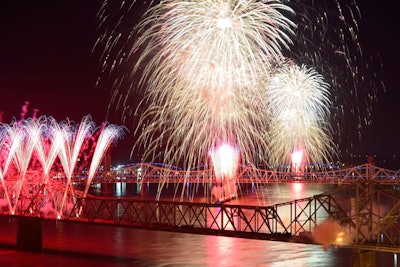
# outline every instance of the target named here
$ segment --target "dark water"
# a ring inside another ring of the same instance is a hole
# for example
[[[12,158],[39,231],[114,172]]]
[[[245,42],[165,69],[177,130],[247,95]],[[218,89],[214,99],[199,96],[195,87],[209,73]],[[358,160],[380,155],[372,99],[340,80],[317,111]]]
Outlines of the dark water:
[[[43,253],[34,253],[17,251],[13,249],[17,228],[17,221],[0,218],[0,243],[4,245],[0,250],[0,266],[153,266],[289,266],[298,267],[318,266],[325,267],[336,266],[340,267],[353,266],[353,251],[349,249],[331,247],[325,252],[320,245],[313,245],[217,236],[211,236],[135,229],[97,225],[92,225],[54,221],[43,221]],[[332,189],[336,185],[298,184],[288,184],[286,185],[270,185],[265,188],[244,187],[242,191],[242,199],[233,201],[245,204],[273,204],[310,196]],[[136,185],[117,184],[108,194],[129,197],[141,195]],[[397,266],[396,255],[388,253],[376,253],[376,266]],[[149,185],[146,197],[150,197],[155,189]]]

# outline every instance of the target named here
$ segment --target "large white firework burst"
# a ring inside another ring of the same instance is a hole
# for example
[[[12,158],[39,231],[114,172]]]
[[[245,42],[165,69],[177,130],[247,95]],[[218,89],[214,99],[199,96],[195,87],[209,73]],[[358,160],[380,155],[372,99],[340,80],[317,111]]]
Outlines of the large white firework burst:
[[[215,88],[232,91],[236,88],[250,89],[256,87],[259,82],[259,72],[268,72],[270,59],[281,55],[281,49],[292,43],[290,36],[295,25],[285,16],[291,13],[291,9],[277,1],[268,0],[256,1],[241,1],[199,0],[195,1],[165,0],[151,8],[145,14],[145,18],[138,26],[139,37],[132,48],[133,52],[139,51],[140,55],[132,72],[136,72],[143,67],[142,83],[154,97],[152,100],[161,101],[166,94],[171,95],[171,90],[181,90],[189,86],[214,92]]]
[[[144,144],[148,148],[145,157],[152,160],[162,146],[164,153],[160,158],[171,163],[184,163],[188,168],[207,159],[208,151],[223,143],[231,143],[241,151],[243,161],[249,163],[257,161],[254,157],[266,159],[267,144],[266,129],[268,121],[262,109],[260,92],[265,75],[270,72],[272,59],[280,57],[283,47],[288,48],[295,25],[286,16],[292,13],[291,9],[277,1],[218,1],[212,0],[184,1],[166,0],[149,9],[138,27],[139,37],[131,51],[140,55],[133,69],[134,73],[143,73],[139,85],[145,87],[148,94],[149,107],[144,113],[139,124],[147,127],[140,128],[139,144]]]

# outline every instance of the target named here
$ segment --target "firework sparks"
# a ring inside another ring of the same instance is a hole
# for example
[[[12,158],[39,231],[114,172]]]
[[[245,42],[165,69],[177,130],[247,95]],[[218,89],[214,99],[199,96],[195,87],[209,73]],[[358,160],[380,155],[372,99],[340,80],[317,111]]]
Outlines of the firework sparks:
[[[110,147],[111,143],[122,136],[124,128],[114,125],[108,125],[103,127],[97,141],[96,147],[94,151],[88,174],[88,180],[86,184],[86,187],[82,196],[86,197],[93,178],[100,164],[107,149]]]
[[[95,128],[95,125],[90,116],[85,116],[82,120],[78,127],[73,123],[69,121],[63,122],[57,127],[53,128],[59,140],[62,145],[62,147],[59,152],[59,158],[64,171],[65,175],[67,179],[65,186],[65,190],[61,201],[57,216],[61,217],[63,207],[64,207],[67,197],[68,189],[70,188],[72,176],[79,158],[80,153],[85,140],[89,136],[92,134]]]
[[[297,25],[296,36],[293,40],[294,44],[292,49],[285,51],[284,55],[296,61],[297,64],[304,64],[313,68],[322,75],[330,85],[332,106],[331,113],[331,121],[332,135],[335,142],[344,153],[353,153],[352,149],[353,141],[360,137],[365,128],[371,125],[372,109],[376,106],[377,98],[377,92],[386,90],[382,80],[382,67],[379,63],[379,59],[364,49],[359,33],[362,16],[361,11],[355,0],[342,1],[336,0],[323,1],[304,0],[300,1],[288,1],[288,5],[295,11],[296,16],[294,20]]]
[[[270,126],[269,129],[271,139],[270,144],[270,162],[274,165],[290,162],[290,155],[295,151],[304,151],[307,161],[322,162],[327,159],[327,155],[331,155],[333,145],[331,141],[329,122],[330,93],[328,84],[324,81],[323,77],[314,70],[306,67],[287,63],[279,67],[265,90],[265,97],[269,111]]]
[[[207,90],[211,92],[222,89],[234,93],[235,88],[251,90],[259,84],[259,73],[268,72],[270,59],[281,55],[282,46],[288,48],[292,42],[289,36],[293,35],[294,24],[283,14],[292,12],[290,8],[275,1],[217,1],[213,0],[189,1],[182,1],[168,0],[156,5],[148,10],[143,21],[138,26],[139,38],[132,48],[133,53],[139,50],[140,56],[134,68],[133,72],[144,66],[141,85],[145,85],[149,93],[154,96],[150,100],[163,103],[164,98],[172,94],[171,90],[180,91],[185,88],[194,88],[198,90]]]
[[[0,192],[0,197],[4,197],[0,203],[6,202],[10,213],[14,214],[18,211],[22,213],[27,212],[33,212],[32,203],[37,203],[34,209],[38,212],[54,212],[58,219],[62,217],[67,199],[67,197],[75,197],[71,179],[79,157],[86,153],[85,144],[89,141],[96,141],[94,136],[95,126],[90,116],[86,116],[78,127],[70,121],[58,123],[51,117],[42,116],[36,119],[31,118],[14,121],[10,124],[1,124],[0,131],[0,179],[1,183]],[[100,164],[102,156],[111,143],[122,136],[124,128],[114,125],[109,125],[99,129],[100,135],[97,140],[98,144],[95,149],[90,169],[90,176],[87,183],[85,195],[93,177]],[[57,159],[60,161],[65,173],[61,174]],[[68,178],[66,179],[54,179],[52,178]]]
[[[323,144],[315,144],[315,151],[317,147],[328,148],[332,142],[325,142],[331,134],[338,146],[344,135],[342,129],[353,127],[343,127],[355,118],[358,122],[357,126],[358,132],[370,123],[371,108],[380,83],[376,83],[380,75],[373,72],[368,63],[373,60],[363,49],[358,35],[361,16],[356,1],[350,0],[345,2],[336,0],[317,2],[309,0],[298,1],[164,1],[148,9],[141,23],[135,29],[139,34],[126,30],[129,19],[136,24],[138,16],[137,9],[146,9],[146,5],[127,5],[124,1],[120,6],[114,1],[105,3],[101,15],[102,25],[107,25],[107,31],[101,38],[107,46],[102,56],[104,71],[116,75],[113,100],[116,106],[123,107],[123,118],[129,118],[136,111],[140,111],[131,100],[140,92],[132,78],[140,77],[139,88],[145,87],[149,106],[140,121],[138,130],[142,135],[139,143],[147,149],[146,157],[180,164],[183,157],[190,158],[190,166],[203,159],[209,148],[222,141],[230,141],[240,148],[244,161],[257,163],[256,157],[267,158],[267,151],[271,151],[273,162],[283,158],[286,162],[290,154],[272,151],[283,140],[271,138],[271,146],[267,147],[271,119],[266,114],[270,107],[260,108],[261,89],[266,89],[264,82],[270,71],[271,63],[282,54],[300,65],[304,64],[320,73],[330,85],[329,102],[314,104],[321,107],[324,115],[322,120],[315,123],[314,134],[323,137],[313,137],[314,141],[324,141]],[[308,158],[325,159],[329,153],[329,149],[321,152],[319,156],[308,153]],[[120,9],[115,18],[106,12],[114,3]],[[323,104],[329,104],[330,126],[326,125],[327,114]],[[126,66],[130,71],[119,71]],[[312,141],[303,136],[299,139]],[[111,27],[113,19],[116,27]],[[260,83],[260,73],[264,80]]]
[[[140,37],[133,47],[131,52],[141,54],[133,69],[133,73],[142,72],[142,76],[139,85],[147,88],[148,99],[151,104],[142,117],[139,126],[146,125],[145,129],[139,128],[141,132],[138,143],[148,148],[144,157],[153,161],[161,147],[165,149],[161,158],[171,164],[185,164],[189,168],[207,159],[208,151],[222,142],[232,143],[239,147],[244,161],[253,163],[260,158],[266,159],[267,143],[266,132],[261,130],[267,127],[261,104],[262,100],[260,92],[262,80],[271,69],[271,58],[280,57],[283,49],[289,47],[295,26],[286,15],[293,13],[290,8],[276,1],[163,1],[149,9],[138,27]]]

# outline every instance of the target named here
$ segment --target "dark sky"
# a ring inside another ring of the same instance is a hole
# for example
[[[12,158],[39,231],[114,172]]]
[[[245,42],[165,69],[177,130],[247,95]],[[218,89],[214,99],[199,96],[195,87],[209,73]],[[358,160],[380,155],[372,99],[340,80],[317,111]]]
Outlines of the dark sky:
[[[397,36],[400,36],[400,30],[397,19],[398,13],[395,8],[395,4],[393,2],[384,5],[380,4],[376,1],[364,0],[366,1],[359,1],[362,16],[361,29],[360,35],[364,42],[364,46],[367,51],[379,55],[381,58],[383,66],[383,81],[386,87],[386,92],[378,95],[377,105],[373,111],[373,123],[371,128],[365,130],[365,137],[360,145],[362,152],[376,156],[378,164],[385,165],[383,161],[395,162],[395,164],[386,165],[399,170],[400,167],[400,94],[399,88],[400,77],[398,73],[398,69],[400,57],[400,51],[398,48]]]
[[[67,117],[78,122],[86,115],[91,114],[97,125],[105,120],[109,95],[107,88],[94,86],[100,74],[98,54],[91,52],[100,33],[96,15],[103,2],[94,0],[2,0],[0,4],[0,88],[1,92],[0,103],[0,111],[4,111],[3,122],[9,122],[13,116],[19,118],[21,107],[25,101],[29,101],[31,113],[35,107],[40,110],[38,114],[52,116],[59,120],[63,120]],[[378,103],[374,111],[372,127],[365,130],[365,135],[359,147],[359,152],[373,154],[380,158],[392,159],[394,154],[400,157],[400,97],[398,85],[400,78],[397,67],[400,61],[400,52],[396,39],[400,36],[395,5],[387,3],[380,5],[377,1],[363,0],[359,4],[363,18],[361,25],[362,40],[366,49],[381,56],[384,67],[384,81],[388,92],[378,95]],[[129,161],[127,147],[131,147],[132,139],[126,138],[116,149],[115,161]],[[108,118],[110,123],[121,124],[116,115]]]
[[[94,120],[101,122],[105,117],[104,107],[105,103],[104,91],[99,91],[95,87],[98,66],[96,58],[90,53],[98,34],[97,29],[96,13],[99,4],[94,1],[41,1],[37,0],[29,1],[3,1],[0,5],[0,31],[1,35],[0,52],[0,83],[2,94],[0,102],[0,109],[4,111],[4,121],[7,122],[11,116],[19,116],[19,111],[25,100],[30,101],[30,107],[40,109],[40,114],[53,116],[58,120],[62,120],[67,117],[78,121],[85,115],[90,114],[94,116]]]

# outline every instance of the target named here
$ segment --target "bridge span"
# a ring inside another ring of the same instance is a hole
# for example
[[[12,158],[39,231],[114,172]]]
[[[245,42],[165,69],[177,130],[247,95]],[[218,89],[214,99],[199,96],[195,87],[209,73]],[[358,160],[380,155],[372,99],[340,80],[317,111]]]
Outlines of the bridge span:
[[[378,251],[400,253],[400,192],[390,186],[384,186],[374,183],[359,183],[343,185],[333,191],[310,197],[267,206],[260,206],[240,205],[225,203],[199,203],[127,198],[86,197],[77,198],[68,215],[58,219],[67,222],[73,222],[110,225],[120,227],[128,227],[199,234],[207,234],[292,242],[311,243],[322,244],[325,248],[331,245],[345,247],[360,251]],[[30,209],[10,217],[22,219],[27,218],[45,219],[31,213]],[[28,230],[30,235],[33,230]]]
[[[236,176],[237,184],[246,183],[262,184],[275,183],[289,183],[294,182],[313,183],[336,184],[351,184],[357,182],[361,182],[372,181],[381,184],[386,184],[393,185],[400,184],[400,172],[382,168],[369,164],[361,165],[345,169],[318,171],[308,171],[299,173],[259,169],[254,167],[241,165]],[[119,182],[132,183],[166,183],[211,183],[215,182],[215,177],[212,169],[206,169],[182,170],[146,163],[138,163],[112,171],[102,172],[95,176],[91,183],[115,183]],[[75,182],[85,182],[85,176],[81,177],[75,177]]]
[[[183,232],[232,236],[293,242],[320,243],[324,245],[332,245],[350,247],[357,249],[400,253],[400,192],[391,188],[374,183],[355,183],[350,185],[344,185],[333,191],[310,197],[267,206],[257,206],[226,204],[162,201],[138,199],[98,198],[79,198],[75,204],[66,220],[93,223],[99,223],[123,226]],[[320,230],[330,232],[330,236],[326,233],[320,233],[326,237],[317,237]]]

